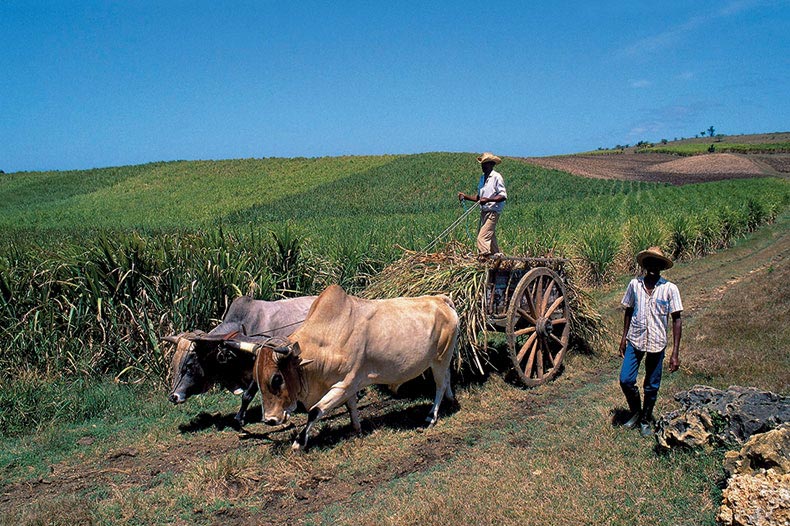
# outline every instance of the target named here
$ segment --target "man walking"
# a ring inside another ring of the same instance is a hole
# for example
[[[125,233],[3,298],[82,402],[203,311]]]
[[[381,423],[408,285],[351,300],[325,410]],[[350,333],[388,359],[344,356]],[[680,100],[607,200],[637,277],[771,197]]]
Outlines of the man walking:
[[[507,195],[502,175],[494,170],[494,166],[500,163],[501,159],[489,152],[484,152],[477,160],[481,167],[482,173],[478,186],[478,192],[473,197],[458,191],[458,199],[479,202],[481,206],[481,213],[477,244],[478,253],[481,258],[489,257],[500,253],[496,237],[496,225],[503,209]]]
[[[636,259],[646,275],[631,279],[621,303],[625,308],[623,333],[618,351],[623,359],[619,382],[633,416],[623,425],[629,429],[639,426],[642,436],[652,436],[653,412],[661,380],[663,362],[667,343],[667,329],[668,317],[672,318],[673,347],[669,362],[669,371],[674,373],[679,367],[679,350],[682,330],[681,313],[683,309],[678,287],[660,276],[660,272],[673,266],[672,261],[664,255],[659,247],[652,247],[637,254]],[[645,361],[644,402],[641,405],[639,390],[636,384],[638,369],[643,357]]]

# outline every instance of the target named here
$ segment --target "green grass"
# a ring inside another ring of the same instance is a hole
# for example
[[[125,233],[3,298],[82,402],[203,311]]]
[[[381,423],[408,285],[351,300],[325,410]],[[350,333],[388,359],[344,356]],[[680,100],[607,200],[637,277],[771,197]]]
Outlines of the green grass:
[[[313,447],[302,457],[289,452],[292,430],[241,439],[236,432],[207,426],[185,434],[178,429],[216,414],[227,415],[236,410],[237,397],[215,392],[176,408],[167,404],[164,391],[147,394],[147,386],[119,386],[104,378],[73,395],[101,398],[106,390],[117,399],[104,414],[80,424],[41,425],[35,435],[0,438],[0,468],[6,483],[52,479],[52,492],[31,493],[28,500],[12,500],[0,523],[21,524],[56,523],[66,513],[70,520],[96,524],[235,523],[281,523],[283,516],[298,524],[547,524],[714,524],[720,497],[722,451],[680,451],[658,456],[653,441],[611,424],[614,411],[626,409],[617,377],[616,337],[593,355],[570,354],[563,374],[555,381],[529,391],[509,384],[495,374],[476,384],[457,386],[460,408],[442,415],[437,427],[423,431],[402,414],[424,414],[429,404],[426,398],[394,398],[374,390],[362,405],[364,437],[351,436],[345,411],[319,422],[314,431]],[[786,320],[775,313],[787,303],[786,295],[750,303],[747,321],[742,319],[742,300],[774,290],[775,280],[786,280],[789,215],[785,212],[772,224],[707,258],[681,262],[665,274],[680,286],[686,308],[680,372],[664,376],[657,412],[675,409],[671,394],[699,382],[724,387],[732,380],[763,388],[788,386]],[[620,275],[595,293],[613,335],[620,329],[623,313],[616,308],[629,276]],[[64,472],[85,483],[76,494],[56,489]],[[131,447],[139,453],[119,470],[107,459]],[[253,433],[264,433],[265,425],[256,422],[249,427]],[[303,425],[306,415],[295,415],[296,425]],[[77,442],[86,436],[95,439],[90,445]],[[5,486],[6,493],[18,496],[16,488]]]
[[[298,159],[258,159],[163,163],[75,172],[17,173],[0,177],[0,272],[0,380],[13,392],[27,393],[24,378],[37,378],[55,385],[103,375],[161,386],[167,373],[167,350],[157,343],[160,336],[177,331],[212,327],[233,297],[248,293],[266,299],[319,292],[333,282],[359,293],[374,274],[401,254],[400,247],[419,250],[461,213],[455,191],[474,192],[480,171],[473,154],[433,153],[416,155]],[[773,221],[790,201],[790,187],[785,180],[770,178],[734,180],[677,187],[649,183],[588,179],[507,159],[500,165],[510,196],[497,233],[505,253],[540,256],[548,253],[573,259],[577,284],[598,285],[633,269],[633,255],[656,243],[679,258],[693,258],[724,247],[761,225]],[[39,425],[27,417],[28,396],[6,397],[0,422],[1,434],[19,434]],[[92,410],[67,403],[61,414],[42,412],[60,422],[82,422]],[[473,249],[474,217],[450,235]]]
[[[741,153],[745,154],[764,153],[785,153],[790,152],[790,142],[779,143],[747,144],[721,142],[717,142],[717,139],[711,139],[706,143],[691,143],[660,145],[660,144],[645,148],[638,148],[636,153],[666,153],[684,156],[688,156],[709,153],[710,144],[712,144],[716,153]]]

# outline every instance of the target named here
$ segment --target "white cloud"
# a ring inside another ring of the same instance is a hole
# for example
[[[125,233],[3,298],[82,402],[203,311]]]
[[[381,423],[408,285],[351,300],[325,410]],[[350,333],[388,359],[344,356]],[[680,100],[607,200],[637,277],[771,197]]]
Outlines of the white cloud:
[[[753,7],[755,2],[750,0],[736,0],[730,2],[719,10],[710,14],[694,16],[683,22],[660,33],[643,38],[624,48],[620,51],[621,55],[632,57],[660,51],[673,46],[687,34],[712,20],[731,16]]]
[[[634,88],[645,88],[650,86],[653,84],[649,81],[644,79],[641,79],[637,80],[631,80],[630,82],[630,86]]]

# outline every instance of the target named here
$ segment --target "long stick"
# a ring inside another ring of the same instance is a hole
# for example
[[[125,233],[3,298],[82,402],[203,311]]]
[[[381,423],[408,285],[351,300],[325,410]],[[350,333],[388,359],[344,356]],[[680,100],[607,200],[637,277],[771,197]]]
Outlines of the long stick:
[[[461,215],[456,220],[434,239],[434,240],[421,250],[421,252],[426,252],[430,249],[442,238],[457,227],[466,217],[468,215],[479,206],[479,202],[475,202],[473,206],[472,206]]]

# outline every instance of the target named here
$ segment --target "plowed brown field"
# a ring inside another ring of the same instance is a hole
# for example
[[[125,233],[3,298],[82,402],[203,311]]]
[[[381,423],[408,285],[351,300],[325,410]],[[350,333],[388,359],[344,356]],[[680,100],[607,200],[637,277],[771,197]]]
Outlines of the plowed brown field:
[[[658,182],[663,182],[679,185],[735,178],[744,178],[774,176],[786,176],[790,171],[790,155],[785,154],[765,155],[746,155],[723,153],[683,157],[667,154],[649,153],[645,154],[623,153],[621,154],[601,154],[522,158],[521,160],[544,167],[568,172],[576,175],[595,178]]]

